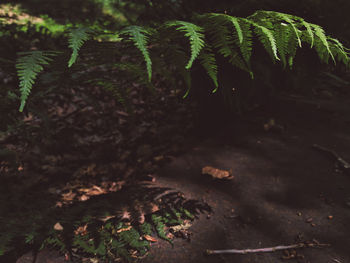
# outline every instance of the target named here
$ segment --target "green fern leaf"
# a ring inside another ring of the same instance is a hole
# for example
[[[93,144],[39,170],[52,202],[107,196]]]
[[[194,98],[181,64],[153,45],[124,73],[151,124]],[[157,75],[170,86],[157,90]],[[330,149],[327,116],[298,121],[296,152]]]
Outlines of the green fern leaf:
[[[288,46],[289,42],[291,38],[292,31],[291,26],[283,23],[280,23],[275,26],[273,33],[276,40],[276,44],[278,48],[278,53],[282,63],[284,69],[286,67],[287,63],[287,55],[289,51]]]
[[[228,59],[231,64],[243,70],[248,72],[252,76],[253,76],[252,72],[249,66],[249,63],[246,63],[242,58],[234,44],[235,41],[233,37],[231,32],[223,22],[217,19],[206,24],[205,27],[212,36],[212,44],[215,49],[217,49],[218,53],[222,55],[223,57]],[[247,52],[249,56],[249,51],[247,51]],[[245,41],[242,42],[245,43]]]
[[[309,23],[302,19],[300,19],[302,24],[307,30],[308,33],[311,40],[311,48],[313,47],[314,43],[314,34],[312,29]]]
[[[154,225],[156,230],[159,237],[165,240],[166,240],[172,244],[172,242],[166,235],[165,230],[165,226],[163,222],[162,221],[162,216],[159,216],[155,214],[153,214],[152,217],[152,221]]]
[[[314,30],[316,35],[320,41],[317,41],[316,44],[316,49],[323,60],[327,63],[328,63],[328,56],[329,54],[334,62],[335,64],[335,59],[330,49],[330,47],[327,38],[323,29],[321,26],[313,24],[310,24],[311,26]],[[328,54],[327,56],[321,54],[324,52],[322,51],[325,47]],[[322,44],[324,47],[321,46],[321,42]]]
[[[191,50],[191,55],[190,59],[185,67],[186,69],[190,69],[191,68],[194,61],[198,56],[205,44],[204,39],[203,28],[200,27],[192,23],[181,21],[176,21],[172,22],[168,22],[166,25],[170,27],[175,26],[177,31],[185,32],[185,36],[189,38],[190,42]]]
[[[217,71],[217,66],[215,56],[212,52],[210,46],[207,46],[199,56],[200,62],[203,67],[206,71],[209,76],[212,80],[214,82],[215,88],[212,92],[214,93],[216,92],[218,88]]]
[[[72,50],[72,53],[70,59],[68,63],[68,67],[71,67],[75,62],[78,56],[79,51],[83,44],[89,39],[91,31],[91,29],[84,27],[81,27],[74,29],[69,32],[69,38],[68,40],[69,46]]]
[[[152,63],[147,46],[148,42],[148,35],[150,35],[150,31],[142,27],[138,26],[130,26],[126,28],[121,32],[128,34],[136,47],[140,50],[146,63],[146,65],[148,76],[149,81],[151,81],[152,73]]]
[[[231,23],[234,27],[237,33],[240,45],[241,44],[242,44],[244,36],[243,33],[242,29],[240,25],[240,21],[239,18],[224,14],[212,13],[210,13],[209,16],[210,17],[215,19],[220,18],[218,19],[222,18],[227,21]]]
[[[346,50],[346,49],[340,41],[336,39],[331,37],[327,37],[329,45],[330,45],[331,52],[336,54],[339,61],[341,61],[346,65],[348,64],[349,60],[349,49]]]
[[[247,19],[246,20],[247,22],[252,24],[253,25],[255,29],[255,33],[256,33],[260,41],[271,56],[273,59],[280,60],[278,56],[277,55],[277,48],[276,41],[274,37],[272,31],[267,28],[256,23]]]
[[[299,47],[302,47],[301,42],[300,36],[297,28],[294,21],[291,18],[291,16],[283,13],[277,12],[272,12],[275,15],[286,22],[292,27],[298,42]],[[271,11],[269,12],[271,13]]]
[[[21,113],[23,110],[29,95],[32,89],[32,87],[37,76],[43,69],[43,65],[47,65],[52,59],[49,57],[52,56],[57,55],[57,52],[29,51],[31,52],[22,52],[18,53],[19,57],[16,62],[17,73],[20,81],[19,85],[20,89],[21,96],[20,98],[21,102],[19,110]]]
[[[294,34],[290,34],[288,41],[288,49],[287,47],[288,55],[288,64],[290,68],[291,70],[292,68],[294,63],[294,59],[296,55],[296,53],[298,46],[298,42],[296,36]]]

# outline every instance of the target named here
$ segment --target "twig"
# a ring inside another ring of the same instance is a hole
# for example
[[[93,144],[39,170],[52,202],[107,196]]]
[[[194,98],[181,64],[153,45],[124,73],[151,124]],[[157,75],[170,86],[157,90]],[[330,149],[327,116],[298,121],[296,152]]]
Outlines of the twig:
[[[350,164],[341,157],[334,151],[321,146],[316,144],[314,144],[313,147],[318,150],[325,152],[329,154],[334,158],[335,158],[337,162],[341,165],[341,168],[345,170],[350,171]]]
[[[274,252],[280,250],[284,250],[300,248],[304,248],[311,247],[318,248],[330,246],[330,244],[323,244],[316,242],[311,243],[303,242],[305,243],[300,243],[286,246],[282,245],[278,246],[265,248],[251,249],[241,249],[243,250],[237,249],[217,250],[209,250],[209,249],[206,251],[207,255],[218,254],[242,254],[255,253],[259,253]]]

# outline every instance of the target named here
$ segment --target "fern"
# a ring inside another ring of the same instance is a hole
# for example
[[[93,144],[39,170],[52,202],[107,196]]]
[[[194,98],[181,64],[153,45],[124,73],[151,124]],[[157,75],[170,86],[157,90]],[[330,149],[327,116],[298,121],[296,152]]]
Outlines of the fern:
[[[276,25],[275,29],[273,33],[276,40],[276,44],[278,48],[278,53],[284,68],[285,68],[288,62],[287,61],[287,56],[290,51],[288,45],[290,41],[293,37],[292,32],[290,26],[287,25],[283,23],[279,23],[281,24]]]
[[[148,35],[150,35],[150,31],[142,27],[138,26],[130,26],[128,27],[121,32],[128,35],[129,35],[134,44],[141,52],[146,63],[146,65],[148,76],[149,81],[151,81],[152,73],[152,63],[147,46],[148,40]]]
[[[40,72],[44,69],[42,65],[48,65],[52,61],[51,57],[57,55],[57,52],[29,51],[31,52],[22,52],[18,53],[19,57],[16,63],[17,72],[20,82],[19,84],[21,96],[20,98],[21,102],[19,109],[21,113],[23,110],[29,95],[31,91],[35,80]]]
[[[319,41],[316,41],[316,49],[320,57],[324,62],[328,63],[328,59],[329,55],[331,56],[335,64],[335,59],[330,49],[330,47],[327,38],[323,29],[321,26],[313,24],[310,24],[314,31],[316,36],[318,37]]]
[[[79,51],[84,43],[89,39],[91,31],[91,29],[84,27],[79,27],[75,29],[74,29],[69,32],[69,38],[68,40],[69,46],[72,50],[72,53],[68,63],[68,67],[71,67],[75,62],[78,56]]]
[[[199,57],[200,61],[201,64],[206,71],[209,76],[212,80],[214,82],[215,88],[212,92],[214,93],[217,91],[218,87],[217,70],[217,66],[215,56],[212,52],[210,46],[207,46],[201,53]]]
[[[185,36],[189,38],[190,42],[191,50],[191,56],[185,68],[190,69],[191,68],[193,63],[200,53],[205,44],[204,41],[203,29],[200,27],[192,23],[181,21],[175,21],[173,22],[169,22],[168,21],[167,26],[172,27],[172,26],[176,27],[176,30],[180,31],[185,32]]]
[[[191,87],[191,69],[196,59],[199,59],[200,64],[205,70],[215,86],[212,92],[216,92],[220,84],[218,77],[218,67],[216,59],[219,54],[234,66],[249,73],[252,78],[254,77],[251,65],[251,60],[254,42],[260,42],[268,53],[273,61],[280,61],[284,69],[288,65],[292,68],[298,48],[304,43],[309,43],[311,48],[315,49],[321,61],[327,63],[330,56],[334,62],[339,61],[349,67],[349,50],[345,49],[339,41],[326,35],[322,27],[308,22],[300,17],[272,11],[258,11],[246,18],[236,17],[225,14],[211,13],[195,17],[195,22],[179,21],[166,22],[162,25],[147,29],[136,25],[127,27],[120,33],[127,36],[141,53],[146,65],[148,79],[144,78],[149,84],[152,77],[152,62],[148,46],[151,38],[154,43],[153,48],[166,50],[157,54],[161,55],[156,58],[158,67],[162,65],[170,68],[169,72],[175,68],[183,78],[187,88],[184,98],[189,94]],[[21,101],[20,111],[22,111],[37,75],[43,70],[43,66],[50,62],[52,53],[34,51],[32,52],[22,53],[17,62],[18,75],[20,79]],[[68,63],[69,67],[73,65],[84,42],[90,38],[91,29],[81,27],[70,31],[68,40],[72,53]],[[190,43],[190,55],[186,54],[177,37],[179,32],[183,33]],[[137,81],[143,83],[143,78],[139,76],[139,71],[134,72],[138,75]],[[105,85],[109,89],[114,89],[113,85]],[[114,69],[124,69],[114,64]],[[159,73],[167,71],[159,68]],[[169,62],[165,61],[168,57],[172,57]],[[164,33],[162,38],[157,32]],[[118,90],[116,96],[121,97]]]
[[[245,20],[249,23],[252,24],[255,28],[255,32],[257,35],[260,41],[263,45],[267,51],[271,56],[273,59],[280,60],[277,54],[277,48],[276,41],[274,37],[272,32],[268,28],[258,24],[249,20]]]
[[[166,236],[165,229],[165,224],[163,222],[163,217],[155,214],[153,214],[152,217],[152,222],[154,225],[156,230],[159,237],[165,240],[166,240],[172,244],[172,241]]]

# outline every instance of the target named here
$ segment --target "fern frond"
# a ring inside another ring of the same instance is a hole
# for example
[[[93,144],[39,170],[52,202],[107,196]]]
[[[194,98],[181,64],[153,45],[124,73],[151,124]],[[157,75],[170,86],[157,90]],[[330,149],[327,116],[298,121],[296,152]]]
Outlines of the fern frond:
[[[316,41],[316,49],[319,54],[321,59],[328,63],[328,56],[329,54],[334,62],[335,64],[335,59],[330,49],[330,47],[327,38],[323,29],[321,26],[314,24],[310,24],[310,25],[314,31],[316,36],[318,37],[319,41]],[[325,47],[328,54],[325,54],[324,49]]]
[[[122,31],[122,33],[128,34],[136,47],[140,50],[146,63],[146,65],[148,76],[149,81],[151,81],[152,73],[152,63],[149,52],[147,47],[148,41],[148,35],[150,35],[150,31],[142,27],[138,26],[129,26]]]
[[[282,63],[284,69],[286,67],[287,63],[287,56],[290,50],[288,45],[291,38],[292,31],[291,26],[283,23],[280,23],[275,26],[273,33],[276,40],[276,44],[278,48],[278,53]]]
[[[240,21],[238,17],[234,17],[226,14],[210,13],[208,16],[215,19],[219,19],[221,18],[229,22],[234,26],[235,30],[237,33],[240,45],[241,44],[242,44],[244,36],[243,33],[242,29],[240,25]]]
[[[247,22],[252,24],[253,25],[255,30],[254,30],[260,41],[263,45],[266,50],[270,55],[272,58],[273,59],[280,60],[278,56],[277,55],[277,48],[276,41],[274,37],[272,32],[266,27],[258,24],[250,20],[246,19]]]
[[[252,72],[250,68],[249,63],[250,53],[251,49],[249,51],[249,46],[251,47],[251,44],[247,43],[246,47],[244,44],[246,42],[244,38],[242,45],[239,45],[239,42],[235,43],[236,42],[232,34],[231,30],[227,27],[226,22],[220,18],[209,21],[205,25],[206,30],[212,35],[211,40],[212,38],[212,44],[219,54],[228,59],[231,64],[249,73],[253,76]],[[248,58],[248,62],[245,62],[245,58],[243,59],[239,53],[235,44],[237,44],[241,49],[247,47],[246,53]]]
[[[313,48],[314,42],[314,34],[310,24],[303,19],[300,18],[300,20],[302,24],[307,30],[309,36],[311,40],[311,48]]]
[[[342,62],[343,64],[348,66],[349,62],[349,54],[345,49],[345,48],[341,43],[339,40],[329,37],[327,38],[330,46],[330,49],[335,58],[337,58],[337,60]]]
[[[31,52],[22,52],[18,53],[19,57],[16,62],[17,74],[19,78],[20,82],[19,84],[21,96],[20,98],[21,102],[19,110],[21,113],[23,110],[29,95],[31,91],[35,80],[38,74],[44,69],[43,66],[48,64],[52,61],[51,56],[57,55],[57,52],[29,51]]]
[[[162,221],[162,216],[159,216],[155,214],[153,214],[152,217],[152,221],[154,225],[156,230],[159,237],[165,240],[166,240],[172,244],[172,241],[166,236],[165,229],[165,225]]]
[[[176,27],[176,30],[180,31],[185,33],[185,36],[189,38],[190,42],[191,50],[191,56],[185,68],[190,69],[191,68],[194,61],[198,56],[205,44],[204,39],[203,28],[200,27],[194,24],[189,22],[179,21],[172,21],[174,22],[169,22],[168,21],[167,26],[172,27],[172,26]]]
[[[284,21],[288,23],[292,28],[294,32],[298,42],[299,47],[302,47],[301,42],[301,40],[300,35],[296,26],[295,23],[290,15],[278,12],[266,11],[267,12],[271,13],[279,18]]]
[[[291,33],[288,42],[288,64],[291,70],[292,68],[294,63],[294,59],[296,55],[296,53],[298,46],[298,42],[296,36],[292,34]]]
[[[233,38],[234,43],[238,46],[246,63],[248,68],[250,68],[250,60],[252,52],[252,33],[250,29],[251,28],[251,24],[246,22],[244,19],[238,17],[234,17],[226,14],[222,14],[210,13],[209,16],[210,18],[214,18],[214,24],[219,25],[218,22],[221,23],[218,21],[215,22],[215,20],[222,19],[221,25],[225,25],[225,21],[231,24],[235,28],[235,32],[237,36],[237,38],[236,39],[235,34]],[[217,30],[217,28],[212,28],[212,30]],[[251,70],[250,73],[252,73]]]
[[[68,67],[71,67],[75,62],[78,56],[79,51],[82,46],[89,38],[92,30],[88,28],[84,27],[80,27],[74,29],[69,32],[69,40],[68,38],[69,48],[70,48],[72,49],[72,53],[68,63]]]
[[[215,88],[212,92],[214,93],[216,92],[218,88],[218,84],[217,73],[218,72],[217,67],[215,56],[210,47],[211,46],[207,46],[200,54],[199,56],[200,62],[203,67],[206,71],[209,76],[212,80],[214,82]]]

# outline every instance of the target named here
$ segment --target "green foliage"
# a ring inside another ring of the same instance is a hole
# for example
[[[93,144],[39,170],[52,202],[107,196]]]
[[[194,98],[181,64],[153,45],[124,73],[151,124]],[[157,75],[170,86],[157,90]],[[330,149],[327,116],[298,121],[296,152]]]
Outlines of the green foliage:
[[[182,225],[184,219],[194,220],[194,215],[182,206],[178,208],[167,205],[168,206],[155,213],[146,216],[146,221],[142,224],[138,225],[130,224],[130,222],[123,222],[116,219],[111,219],[103,223],[97,222],[92,218],[87,218],[75,224],[75,233],[67,232],[72,231],[71,227],[62,231],[51,230],[49,234],[41,245],[41,249],[46,247],[51,248],[56,248],[62,252],[66,252],[73,250],[76,255],[81,255],[95,257],[102,260],[122,258],[130,262],[134,261],[131,255],[131,251],[136,251],[141,256],[147,253],[150,247],[150,242],[144,235],[153,235],[154,232],[161,238],[168,241],[172,244],[172,240],[167,237],[167,229],[170,226]],[[85,224],[86,231],[78,233],[77,230],[81,224]],[[35,237],[31,234],[26,238],[31,242]]]
[[[21,112],[23,111],[26,101],[30,93],[35,80],[38,74],[44,69],[43,66],[48,65],[50,61],[52,61],[51,57],[57,55],[57,52],[29,51],[31,52],[20,52],[17,61],[16,65],[18,76],[20,81],[19,85],[21,94],[21,104],[19,110]]]
[[[68,63],[68,67],[71,67],[75,62],[78,56],[78,53],[83,44],[90,38],[91,29],[84,27],[79,27],[75,29],[74,29],[69,32],[69,38],[68,40],[69,46],[72,50],[72,53],[70,59]]]
[[[138,26],[130,26],[125,29],[121,32],[129,35],[131,40],[133,41],[135,46],[140,50],[146,63],[146,65],[148,76],[149,81],[151,80],[152,74],[152,63],[147,46],[148,40],[148,36],[150,33],[150,31],[142,27]]]
[[[173,22],[169,22],[168,21],[167,26],[172,27],[172,26],[176,27],[176,30],[180,31],[185,33],[185,36],[189,38],[190,42],[191,51],[191,55],[190,59],[185,67],[186,69],[190,69],[191,68],[194,61],[198,56],[201,50],[204,46],[204,36],[202,33],[203,29],[200,27],[192,23],[181,21],[175,21]]]
[[[212,92],[214,93],[217,91],[218,87],[218,82],[217,73],[218,73],[216,61],[215,56],[212,52],[212,49],[209,47],[211,46],[207,46],[201,53],[199,57],[200,61],[201,64],[206,71],[209,76],[212,80],[214,82],[215,88]]]
[[[200,65],[207,73],[213,82],[214,86],[213,92],[217,91],[221,81],[218,77],[218,58],[222,57],[235,67],[248,72],[252,79],[254,75],[252,64],[257,58],[252,59],[256,44],[261,45],[270,56],[273,62],[279,62],[284,69],[288,65],[292,69],[298,48],[302,46],[303,42],[310,44],[310,48],[314,48],[322,62],[329,63],[330,56],[335,64],[336,60],[349,67],[349,51],[336,39],[326,35],[321,26],[309,23],[300,17],[273,11],[257,11],[252,15],[245,18],[231,16],[227,14],[211,13],[197,16],[190,22],[176,20],[148,28],[139,26],[130,26],[121,31],[121,35],[127,35],[128,37],[142,54],[143,59],[146,63],[148,82],[152,76],[152,62],[148,45],[152,47],[152,54],[157,55],[158,66],[155,71],[161,73],[175,68],[182,77],[187,86],[187,90],[184,97],[188,96],[191,86],[191,77],[190,68]],[[42,65],[47,64],[49,60],[48,56],[39,51],[27,53],[17,64],[18,71],[21,82],[21,109],[22,111],[36,76],[42,69]],[[69,46],[73,51],[69,63],[69,67],[76,61],[80,48],[89,37],[90,29],[80,27],[71,31],[69,35]],[[184,33],[185,38],[189,38],[191,53],[189,58],[182,47],[183,35],[179,36],[178,32]],[[129,48],[125,50],[130,53],[132,64],[137,59]],[[105,84],[110,90],[116,85]],[[195,64],[196,58],[199,58],[199,63]],[[169,52],[172,59],[168,62]],[[121,97],[119,90],[116,97]],[[119,62],[113,65],[121,65]],[[159,63],[163,58],[164,62]],[[172,74],[167,74],[168,78]]]

